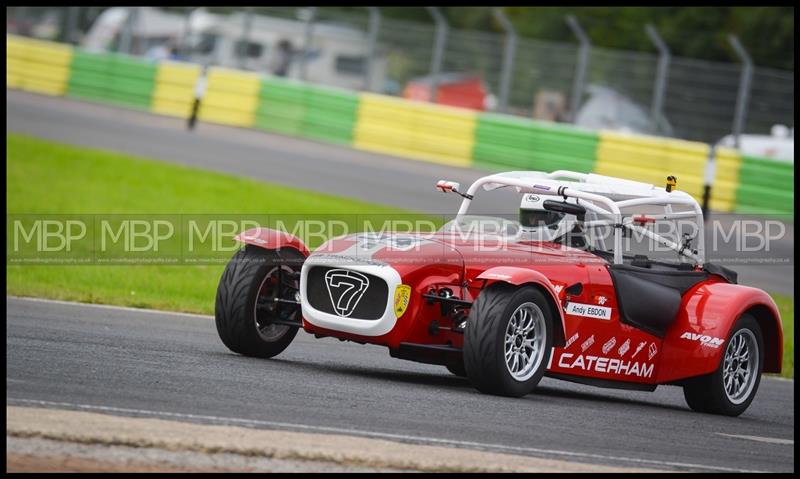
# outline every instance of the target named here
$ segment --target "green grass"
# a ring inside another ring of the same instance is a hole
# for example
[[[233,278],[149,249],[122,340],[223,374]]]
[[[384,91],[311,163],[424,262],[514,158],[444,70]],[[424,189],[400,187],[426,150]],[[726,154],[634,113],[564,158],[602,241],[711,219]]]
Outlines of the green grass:
[[[357,214],[382,218],[386,215],[409,215],[410,212],[327,195],[269,184],[232,176],[138,158],[118,153],[74,147],[15,134],[7,134],[7,214],[255,214],[291,214],[301,218],[310,215],[330,215],[335,219]],[[31,265],[7,267],[7,294],[212,314],[217,282],[224,264],[191,266],[147,265],[75,265],[69,266]],[[792,297],[772,294],[782,314],[784,334],[784,363],[782,377],[793,377],[794,361],[794,301]],[[310,247],[316,246],[320,241],[311,240]]]
[[[781,376],[790,378],[794,378],[794,298],[778,294],[771,294],[779,309],[782,318],[784,342],[783,359],[783,364]]]
[[[16,134],[7,134],[7,214],[259,214],[294,214],[295,218],[325,214],[338,218],[356,214],[379,215],[409,214],[406,211],[318,193],[274,185],[243,178],[138,158],[113,152],[75,147]],[[225,264],[208,265],[8,265],[7,270],[7,294],[212,314],[216,287]],[[313,248],[321,241],[316,240],[309,245]],[[227,251],[225,259],[233,254]]]

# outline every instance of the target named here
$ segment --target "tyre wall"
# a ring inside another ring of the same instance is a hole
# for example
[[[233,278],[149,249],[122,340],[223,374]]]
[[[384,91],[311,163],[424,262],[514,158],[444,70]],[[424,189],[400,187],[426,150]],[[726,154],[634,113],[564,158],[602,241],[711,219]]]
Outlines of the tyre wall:
[[[776,161],[768,158],[749,156],[742,156],[742,163],[740,173],[740,181],[736,190],[735,211],[741,213],[774,213],[793,214],[794,196],[794,163]]]

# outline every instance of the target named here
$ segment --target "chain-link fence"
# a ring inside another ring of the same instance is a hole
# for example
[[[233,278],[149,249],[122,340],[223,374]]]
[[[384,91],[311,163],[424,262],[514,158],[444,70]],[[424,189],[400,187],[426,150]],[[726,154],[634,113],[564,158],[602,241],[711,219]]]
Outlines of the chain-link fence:
[[[331,8],[259,7],[239,10],[231,15],[207,15],[203,21],[192,22],[197,9],[163,12],[163,25],[174,24],[172,41],[186,42],[186,25],[193,25],[198,42],[189,48],[185,59],[269,72],[281,37],[292,44],[292,65],[286,75],[319,83],[400,96],[413,96],[409,84],[433,86],[429,99],[434,99],[439,88],[452,85],[460,95],[475,94],[464,86],[470,79],[482,82],[482,108],[553,121],[571,121],[593,128],[601,127],[711,142],[734,132],[737,112],[741,115],[742,133],[768,134],[774,124],[794,125],[793,72],[754,66],[744,97],[740,93],[743,64],[715,62],[680,57],[662,58],[657,54],[607,49],[593,46],[582,57],[580,43],[558,43],[487,32],[459,30],[439,25],[432,18],[430,23],[410,22],[382,16],[377,8],[353,9],[350,13]],[[100,7],[71,7],[53,8],[7,7],[7,32],[81,43],[104,10]],[[157,34],[134,22],[121,22],[109,47],[118,50],[127,24],[134,38]],[[133,54],[145,54],[140,45],[152,45],[154,40],[132,41]],[[213,57],[198,55],[198,45],[216,49]],[[502,80],[505,73],[509,77],[507,98],[503,98]],[[578,106],[572,105],[575,87],[580,89]],[[508,41],[515,41],[511,56],[506,57]],[[242,62],[241,55],[253,55],[252,61]],[[582,81],[576,82],[576,75],[583,70]],[[429,76],[438,69],[440,74],[434,79]],[[248,23],[248,14],[259,20]],[[743,99],[745,108],[736,108]],[[437,37],[437,27],[445,30]],[[662,96],[657,98],[660,83]]]

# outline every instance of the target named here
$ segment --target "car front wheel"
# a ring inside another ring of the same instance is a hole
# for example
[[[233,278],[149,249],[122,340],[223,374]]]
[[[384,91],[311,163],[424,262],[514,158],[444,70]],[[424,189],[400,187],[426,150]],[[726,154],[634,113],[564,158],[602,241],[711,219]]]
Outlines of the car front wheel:
[[[496,283],[484,289],[475,301],[468,317],[464,340],[464,364],[467,376],[475,387],[481,392],[505,396],[520,397],[532,392],[543,376],[550,358],[553,342],[553,313],[542,292],[530,286],[520,288],[506,283]]]
[[[299,286],[296,277],[303,260],[303,255],[292,248],[285,248],[279,252],[275,250],[266,250],[248,245],[235,254],[225,269],[218,285],[215,310],[215,322],[220,339],[232,351],[243,355],[265,358],[272,357],[282,352],[291,343],[299,328],[289,323],[300,323],[300,307],[285,301],[292,300]]]

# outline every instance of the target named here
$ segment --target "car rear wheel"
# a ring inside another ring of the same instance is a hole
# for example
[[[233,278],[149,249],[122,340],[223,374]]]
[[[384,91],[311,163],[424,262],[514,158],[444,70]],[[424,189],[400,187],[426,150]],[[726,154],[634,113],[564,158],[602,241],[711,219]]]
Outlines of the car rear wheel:
[[[687,380],[683,387],[685,399],[690,408],[696,411],[731,416],[737,416],[743,413],[754,399],[760,383],[764,357],[762,333],[756,320],[750,314],[744,314],[736,323],[728,339],[718,369],[711,374]]]
[[[543,376],[550,358],[553,341],[553,313],[543,294],[537,289],[531,286],[519,288],[506,283],[496,283],[483,290],[472,306],[467,322],[464,340],[464,363],[467,376],[475,387],[481,392],[505,396],[520,397],[532,392]]]
[[[273,357],[286,349],[297,333],[298,327],[285,324],[276,324],[275,320],[300,323],[300,305],[279,302],[274,299],[293,300],[299,280],[294,277],[300,269],[304,258],[300,252],[291,248],[285,248],[279,251],[266,250],[248,245],[234,255],[223,273],[218,286],[215,309],[215,322],[220,339],[232,351],[243,355],[265,358]]]

